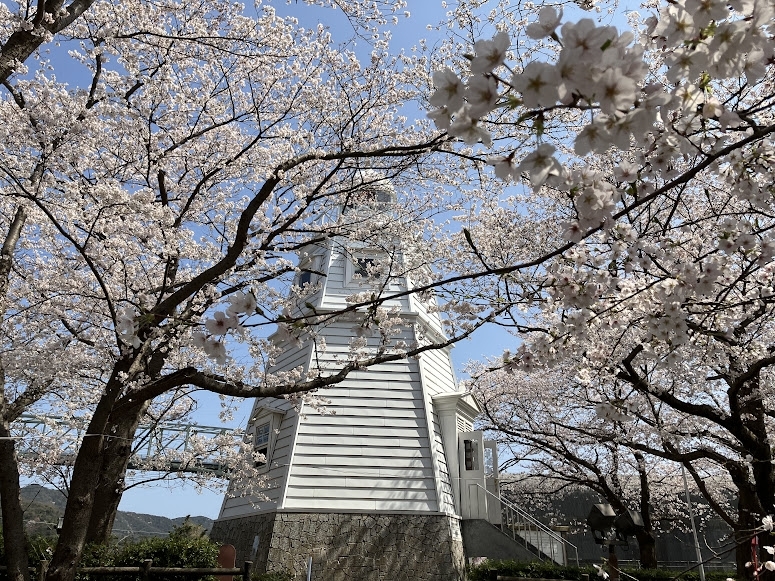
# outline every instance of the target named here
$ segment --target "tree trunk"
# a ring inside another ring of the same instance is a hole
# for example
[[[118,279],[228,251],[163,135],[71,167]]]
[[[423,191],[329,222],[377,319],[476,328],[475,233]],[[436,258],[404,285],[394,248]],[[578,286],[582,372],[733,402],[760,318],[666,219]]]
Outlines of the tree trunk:
[[[738,503],[738,527],[735,528],[734,535],[737,545],[735,554],[736,556],[737,576],[747,579],[753,579],[753,567],[746,567],[746,563],[751,563],[752,559],[751,531],[757,528],[760,523],[761,506],[758,501],[755,490],[752,485],[737,483],[739,492]]]
[[[734,533],[734,538],[737,544],[735,550],[736,573],[736,577],[740,579],[753,579],[753,571],[752,567],[746,567],[746,563],[750,563],[752,559],[750,535],[747,531],[736,531]]]
[[[94,492],[98,483],[101,466],[103,441],[102,430],[104,424],[97,430],[90,428],[85,436],[75,462],[64,516],[63,525],[52,559],[47,576],[48,581],[73,581],[76,568],[80,560],[84,547],[87,529],[90,521],[94,499]]]
[[[8,581],[29,581],[28,558],[22,506],[21,502],[19,472],[14,441],[11,437],[9,425],[6,421],[0,421],[0,469],[0,507],[2,511],[2,528]]]
[[[645,457],[640,451],[633,451],[639,476],[640,489],[639,500],[639,509],[644,525],[644,529],[636,533],[636,537],[639,546],[640,562],[642,568],[653,569],[657,568],[656,542],[651,515],[650,485]]]
[[[732,362],[729,369],[743,379],[731,383],[728,393],[732,418],[739,418],[742,429],[735,434],[745,450],[749,452],[753,459],[752,463],[739,464],[735,469],[740,473],[734,474],[734,469],[729,470],[739,491],[738,504],[738,522],[740,528],[735,531],[735,537],[738,543],[736,553],[737,573],[747,578],[753,578],[754,572],[753,567],[745,567],[745,563],[754,561],[750,539],[751,531],[760,526],[762,517],[773,513],[773,496],[775,492],[775,474],[772,462],[773,458],[764,410],[765,406],[762,396],[759,371],[751,377],[746,377],[745,371]]]
[[[134,408],[120,410],[120,414],[111,414],[111,437],[105,440],[104,456],[98,484],[95,491],[92,512],[86,536],[86,543],[106,544],[110,539],[115,519],[124,489],[125,476],[132,451],[133,438],[147,405],[146,403]]]
[[[2,514],[2,529],[6,560],[8,581],[25,581],[29,579],[27,542],[20,493],[19,468],[15,442],[12,438],[10,430],[11,415],[5,393],[5,369],[0,363],[0,468],[0,510]],[[26,212],[22,206],[18,206],[0,251],[0,298],[4,304],[7,294],[14,253],[22,230],[26,221]]]
[[[47,581],[74,581],[76,570],[82,555],[92,515],[96,490],[99,484],[105,451],[106,442],[111,432],[110,419],[113,408],[122,388],[120,377],[126,374],[131,362],[125,359],[116,363],[111,377],[102,396],[97,405],[77,455],[73,469],[62,529],[48,570]]]
[[[646,569],[656,569],[658,566],[656,548],[656,539],[652,530],[643,530],[636,534],[639,550],[640,567]]]

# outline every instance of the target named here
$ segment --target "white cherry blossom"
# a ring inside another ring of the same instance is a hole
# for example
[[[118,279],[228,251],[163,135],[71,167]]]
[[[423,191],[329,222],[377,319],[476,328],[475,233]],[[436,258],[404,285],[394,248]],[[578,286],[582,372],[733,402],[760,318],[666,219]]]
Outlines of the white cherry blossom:
[[[511,85],[515,90],[520,92],[525,106],[533,108],[550,106],[556,103],[559,97],[560,78],[556,67],[548,63],[535,61],[528,64],[521,73],[515,73],[511,79]]]
[[[508,33],[501,31],[496,34],[491,40],[479,40],[474,45],[475,56],[471,61],[471,72],[475,75],[489,73],[499,66],[504,62],[510,43],[510,39]]]
[[[528,172],[531,186],[536,187],[540,186],[551,176],[560,176],[561,166],[553,155],[555,148],[549,144],[543,143],[537,149],[529,154],[522,160],[517,168],[516,173]]]
[[[433,82],[436,90],[430,98],[430,103],[437,107],[444,107],[449,111],[454,113],[462,108],[464,101],[465,89],[465,85],[458,75],[448,68],[433,73]]]
[[[558,10],[551,6],[543,6],[539,12],[539,17],[538,21],[528,25],[525,31],[528,36],[535,39],[550,37],[555,34],[555,30],[562,20],[563,13],[562,9]]]

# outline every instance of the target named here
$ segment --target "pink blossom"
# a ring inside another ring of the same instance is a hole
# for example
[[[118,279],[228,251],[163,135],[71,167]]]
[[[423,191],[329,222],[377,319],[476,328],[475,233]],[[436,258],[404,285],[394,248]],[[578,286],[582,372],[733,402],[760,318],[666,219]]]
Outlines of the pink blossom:
[[[229,330],[234,329],[238,326],[238,322],[222,311],[218,311],[214,313],[213,318],[209,319],[205,322],[205,326],[209,332],[215,335],[225,335]]]

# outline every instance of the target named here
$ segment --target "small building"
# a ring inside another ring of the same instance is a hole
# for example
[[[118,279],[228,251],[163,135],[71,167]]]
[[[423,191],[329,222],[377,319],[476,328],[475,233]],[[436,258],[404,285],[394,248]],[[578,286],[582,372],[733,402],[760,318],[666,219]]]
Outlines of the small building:
[[[448,348],[425,352],[418,358],[402,359],[352,372],[343,382],[321,392],[323,407],[266,397],[255,401],[248,430],[256,449],[266,457],[262,467],[269,483],[264,499],[245,497],[235,490],[225,500],[211,537],[235,545],[238,560],[253,560],[257,571],[289,571],[304,579],[311,558],[312,580],[444,580],[463,579],[465,559],[461,521],[465,517],[480,518],[486,489],[497,497],[496,448],[471,427],[480,409],[471,396],[458,390]],[[347,297],[366,291],[395,296],[412,284],[401,271],[401,246],[382,241],[338,238],[302,250],[295,287],[315,290],[301,301],[300,309],[313,309],[318,315],[336,311],[347,305]],[[348,320],[338,318],[315,328],[315,339],[286,342],[273,370],[277,371],[321,369],[331,371],[347,359],[353,340],[374,344],[380,340],[362,326],[364,313],[356,313]],[[441,320],[432,308],[434,298],[407,295],[388,300],[384,307],[396,308],[404,322],[394,340],[417,345],[444,340]],[[389,187],[370,192],[369,212],[389,207],[395,198]],[[491,503],[492,520],[499,522],[500,509]]]

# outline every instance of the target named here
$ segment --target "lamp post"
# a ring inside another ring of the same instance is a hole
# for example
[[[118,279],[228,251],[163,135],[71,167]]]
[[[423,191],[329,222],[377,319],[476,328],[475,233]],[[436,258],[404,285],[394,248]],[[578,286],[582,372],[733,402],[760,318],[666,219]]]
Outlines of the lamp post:
[[[690,499],[687,477],[684,465],[681,465],[686,499],[693,535],[699,571],[700,581],[705,581],[705,575],[703,561],[697,532],[695,524],[693,506]]]

